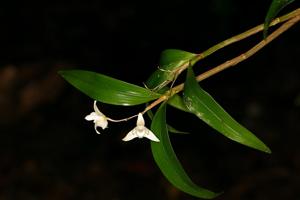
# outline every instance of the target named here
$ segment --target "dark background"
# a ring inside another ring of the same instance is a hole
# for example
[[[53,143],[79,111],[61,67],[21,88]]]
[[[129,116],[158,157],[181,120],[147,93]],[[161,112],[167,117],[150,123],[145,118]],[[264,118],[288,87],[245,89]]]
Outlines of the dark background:
[[[101,199],[108,200],[163,199],[175,200],[196,199],[173,188],[163,177],[152,158],[148,140],[135,140],[125,144],[121,139],[135,124],[134,120],[127,123],[109,124],[109,128],[99,135],[94,132],[93,124],[84,120],[84,116],[92,111],[92,100],[75,89],[58,76],[57,70],[75,68],[96,71],[140,86],[157,66],[160,52],[170,47],[198,53],[221,41],[261,23],[271,1],[246,1],[228,0],[200,1],[166,0],[164,1],[131,1],[111,2],[107,1],[37,2],[19,2],[7,1],[0,3],[0,167],[0,200],[18,199],[23,200],[58,200],[73,199],[88,200]],[[238,121],[251,130],[271,148],[273,153],[268,155],[230,141],[194,117],[176,110],[168,109],[168,121],[180,129],[192,132],[189,136],[171,135],[175,150],[184,167],[195,182],[214,191],[225,191],[217,200],[250,200],[281,199],[294,200],[300,198],[300,94],[299,23],[254,56],[232,68],[202,82],[202,86]],[[260,33],[252,37],[218,52],[197,65],[195,69],[203,70],[210,68],[244,52],[263,38]],[[115,118],[127,117],[141,110],[144,106],[130,107],[120,107],[101,104],[101,111]],[[292,10],[300,5],[298,1],[285,9],[281,14]]]

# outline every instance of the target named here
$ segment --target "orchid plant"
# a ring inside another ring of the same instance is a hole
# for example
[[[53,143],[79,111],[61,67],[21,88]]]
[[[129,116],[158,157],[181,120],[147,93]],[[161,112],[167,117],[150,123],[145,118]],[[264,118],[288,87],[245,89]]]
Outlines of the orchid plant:
[[[219,195],[219,194],[196,185],[186,173],[176,156],[169,138],[169,132],[182,133],[167,124],[166,111],[167,106],[171,106],[184,112],[193,114],[198,118],[226,137],[234,141],[244,145],[266,153],[271,153],[270,148],[251,132],[230,116],[198,83],[199,82],[209,77],[241,62],[253,55],[281,34],[300,21],[300,8],[297,9],[281,17],[275,18],[279,11],[294,0],[273,0],[265,19],[265,23],[226,40],[218,44],[199,54],[173,49],[169,49],[162,52],[159,64],[159,68],[154,71],[145,83],[145,88],[132,84],[101,74],[88,71],[78,70],[68,70],[59,72],[62,77],[79,90],[94,100],[93,107],[94,111],[87,115],[85,119],[93,122],[96,133],[100,134],[99,127],[103,130],[108,128],[108,122],[118,122],[127,121],[134,118],[137,118],[136,126],[121,140],[126,141],[130,141],[135,138],[146,138],[150,140],[153,157],[158,166],[164,175],[175,187],[184,192],[199,198],[210,199]],[[264,30],[264,38],[249,50],[227,61],[220,65],[197,76],[194,73],[193,68],[197,62],[205,58],[220,49],[226,46],[246,38]],[[122,119],[115,119],[108,117],[100,111],[97,106],[97,102],[114,105],[125,106],[132,106],[141,104],[145,104],[146,108],[135,115]],[[147,113],[152,121],[150,129],[146,128],[143,115]],[[185,70],[187,70],[185,81],[186,82],[176,85],[177,79]],[[269,26],[274,26],[280,23],[284,23],[269,35],[268,30]],[[160,104],[154,115],[151,111]]]

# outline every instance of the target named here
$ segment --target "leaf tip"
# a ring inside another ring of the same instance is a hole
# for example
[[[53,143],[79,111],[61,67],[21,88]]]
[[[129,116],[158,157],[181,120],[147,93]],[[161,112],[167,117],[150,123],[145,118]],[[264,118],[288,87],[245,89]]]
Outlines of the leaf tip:
[[[268,154],[271,154],[272,152],[270,148],[262,142],[260,140],[261,145],[257,146],[256,147],[252,146],[251,147],[261,151]]]
[[[60,70],[56,72],[61,76],[64,77],[66,70]]]
[[[251,147],[261,151],[268,154],[270,154],[273,152],[271,150],[267,145],[257,138],[259,143],[261,144],[257,144],[255,148],[255,146],[251,146]]]
[[[264,152],[270,154],[272,153],[271,149],[269,147],[265,146],[265,148]]]

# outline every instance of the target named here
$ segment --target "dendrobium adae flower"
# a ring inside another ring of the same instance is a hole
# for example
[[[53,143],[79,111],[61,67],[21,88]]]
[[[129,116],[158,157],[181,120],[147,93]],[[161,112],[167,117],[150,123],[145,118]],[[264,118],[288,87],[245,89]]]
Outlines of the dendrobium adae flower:
[[[89,121],[93,121],[94,125],[94,128],[97,134],[101,134],[100,133],[97,129],[97,127],[101,127],[103,129],[107,128],[108,123],[107,118],[104,114],[100,112],[96,104],[96,101],[94,101],[94,106],[93,104],[94,110],[94,112],[92,112],[84,118]]]
[[[129,141],[135,138],[141,138],[145,137],[153,141],[158,142],[160,141],[155,135],[152,131],[145,127],[145,122],[142,114],[140,113],[139,112],[136,127],[129,132],[122,140],[125,141]],[[95,100],[93,106],[94,108],[94,112],[92,112],[84,118],[89,121],[93,121],[94,125],[94,130],[95,128],[96,133],[100,134],[100,133],[97,129],[97,127],[101,127],[103,129],[107,128],[108,124],[108,120],[109,121],[115,122],[126,121],[131,118],[136,117],[134,116],[128,118],[120,120],[114,120],[105,116],[98,108]]]
[[[145,127],[145,122],[142,114],[140,112],[138,115],[137,124],[136,122],[136,127],[129,132],[122,140],[125,141],[129,141],[135,138],[141,138],[145,137],[153,141],[158,142],[160,141],[155,135],[152,131]]]

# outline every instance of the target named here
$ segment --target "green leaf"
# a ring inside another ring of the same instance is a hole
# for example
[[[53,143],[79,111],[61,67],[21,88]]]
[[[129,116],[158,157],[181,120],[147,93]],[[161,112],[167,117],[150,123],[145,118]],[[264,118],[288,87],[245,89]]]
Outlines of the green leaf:
[[[185,135],[186,134],[190,134],[190,133],[185,131],[181,131],[168,124],[167,123],[167,128],[169,132],[177,134],[181,134]]]
[[[196,54],[181,50],[175,49],[166,49],[161,53],[160,62],[159,61],[160,66],[162,69],[171,70],[181,65],[185,62],[191,59],[196,56]]]
[[[174,151],[171,144],[168,133],[166,123],[166,105],[164,102],[157,111],[154,117],[151,126],[151,130],[157,135],[161,142],[151,142],[151,147],[153,156],[155,161],[160,169],[164,175],[175,187],[184,192],[199,198],[211,199],[219,195],[206,189],[200,187],[193,183],[184,170],[181,164],[178,160]]]
[[[267,34],[269,27],[269,26],[271,22],[283,8],[294,1],[295,0],[273,0],[268,10],[267,14],[265,18],[264,29],[264,38],[268,37],[267,36]]]
[[[177,94],[173,95],[168,101],[168,104],[180,110],[185,112],[189,112],[190,114],[190,112],[186,106],[181,96]]]
[[[197,55],[192,53],[180,50],[174,49],[167,49],[162,52],[160,58],[159,67],[150,77],[146,82],[147,87],[154,90],[154,91],[158,91],[176,78],[176,70],[185,63],[189,62]]]
[[[104,75],[92,72],[80,70],[69,70],[65,71],[59,71],[59,74],[66,80],[75,87],[90,97],[101,102],[109,104],[118,105],[128,106],[140,104],[153,100],[161,96],[157,93],[156,93],[144,88],[109,77]]]
[[[253,134],[241,125],[230,116],[213,98],[200,87],[195,78],[194,72],[191,67],[188,70],[188,71],[184,89],[184,100],[187,108],[199,118],[225,136],[232,140],[250,147],[260,150],[264,152],[271,153],[270,149],[261,141]]]
[[[167,124],[167,127],[168,131],[176,134],[191,134],[189,132],[183,131],[178,130],[170,125]],[[148,110],[147,113],[148,116],[152,121],[153,117],[153,112],[150,110]]]

